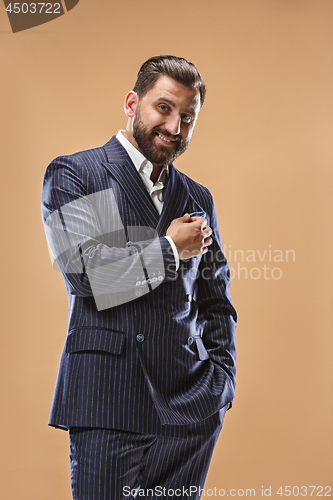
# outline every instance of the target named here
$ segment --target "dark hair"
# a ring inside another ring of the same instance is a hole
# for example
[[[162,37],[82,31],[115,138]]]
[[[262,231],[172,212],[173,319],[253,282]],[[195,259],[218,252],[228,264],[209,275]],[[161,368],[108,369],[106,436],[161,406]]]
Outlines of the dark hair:
[[[182,58],[170,55],[153,56],[145,62],[141,67],[138,73],[136,82],[133,89],[138,95],[140,99],[150,90],[153,88],[157,80],[161,75],[165,75],[169,76],[185,86],[195,89],[198,89],[200,93],[200,104],[203,104],[206,93],[206,86],[199,72],[193,64]]]

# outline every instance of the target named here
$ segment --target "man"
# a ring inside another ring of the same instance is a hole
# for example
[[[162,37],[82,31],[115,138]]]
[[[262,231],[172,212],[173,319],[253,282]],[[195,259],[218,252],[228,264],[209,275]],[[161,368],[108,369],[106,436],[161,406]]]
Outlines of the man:
[[[45,173],[42,200],[42,216],[51,252],[63,275],[69,298],[69,328],[61,360],[49,425],[69,429],[72,491],[74,500],[103,500],[146,497],[200,498],[212,454],[225,414],[234,397],[235,375],[235,344],[234,333],[236,314],[229,297],[229,270],[222,251],[214,205],[209,191],[175,169],[172,163],[189,145],[197,118],[205,96],[206,86],[195,66],[184,59],[172,56],[152,57],[142,65],[133,90],[125,97],[126,130],[120,131],[103,147],[55,159]]]

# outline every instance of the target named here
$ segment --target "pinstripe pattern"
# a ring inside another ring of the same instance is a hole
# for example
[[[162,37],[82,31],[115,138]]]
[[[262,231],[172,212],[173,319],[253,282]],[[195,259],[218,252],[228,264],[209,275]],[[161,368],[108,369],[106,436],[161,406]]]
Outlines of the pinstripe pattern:
[[[54,236],[47,223],[48,218],[70,203],[75,203],[77,211],[71,224],[64,222],[70,238],[75,238],[74,232],[83,233],[90,228],[82,246],[84,257],[91,252],[97,267],[117,260],[117,256],[129,251],[123,243],[116,249],[110,225],[97,202],[89,202],[98,193],[112,190],[120,217],[128,237],[143,249],[148,246],[145,241],[136,241],[136,227],[149,227],[156,230],[164,264],[164,280],[154,290],[128,302],[113,307],[109,306],[113,290],[111,285],[103,291],[106,308],[97,308],[89,278],[82,264],[60,261],[69,301],[69,316],[68,333],[60,363],[59,371],[49,423],[55,426],[109,428],[162,436],[185,437],[196,433],[204,420],[208,429],[213,429],[221,422],[219,411],[231,402],[234,396],[235,374],[235,345],[234,332],[236,313],[230,301],[228,265],[222,253],[218,226],[211,195],[207,190],[171,166],[162,213],[159,215],[138,173],[120,143],[113,137],[104,147],[58,158],[51,163],[45,173],[42,200],[42,215],[51,249]],[[207,214],[207,222],[212,228],[214,241],[208,253],[201,257],[182,262],[176,275],[173,253],[165,233],[172,220],[184,214],[204,210]],[[101,278],[97,272],[95,277],[97,285]],[[112,203],[104,196],[103,203]]]
[[[173,438],[130,433],[116,430],[100,429],[70,429],[70,447],[71,477],[73,500],[104,500],[132,498],[147,498],[154,499],[161,498],[161,491],[164,491],[163,498],[190,498],[194,500],[200,498],[199,488],[203,488],[204,483],[215,444],[221,427],[209,434],[202,426],[203,432],[187,439]],[[136,495],[130,494],[136,490]]]

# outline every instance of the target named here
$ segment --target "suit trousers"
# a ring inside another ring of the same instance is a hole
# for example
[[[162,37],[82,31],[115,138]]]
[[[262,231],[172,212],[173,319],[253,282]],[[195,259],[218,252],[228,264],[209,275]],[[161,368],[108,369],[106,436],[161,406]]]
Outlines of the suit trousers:
[[[222,426],[209,431],[203,426],[202,431],[190,437],[178,438],[149,435],[111,429],[91,428],[70,428],[70,448],[71,480],[73,500],[111,500],[147,498],[152,500],[161,498],[186,499],[196,500],[200,498],[215,445]]]

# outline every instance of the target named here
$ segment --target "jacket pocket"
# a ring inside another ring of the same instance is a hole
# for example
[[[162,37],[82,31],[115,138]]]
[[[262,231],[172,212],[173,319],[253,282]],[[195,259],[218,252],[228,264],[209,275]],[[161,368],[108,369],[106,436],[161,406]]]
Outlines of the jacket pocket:
[[[84,327],[82,328],[74,329],[69,332],[66,342],[66,354],[84,351],[101,351],[119,355],[122,353],[125,341],[125,335],[119,331],[95,328]]]

